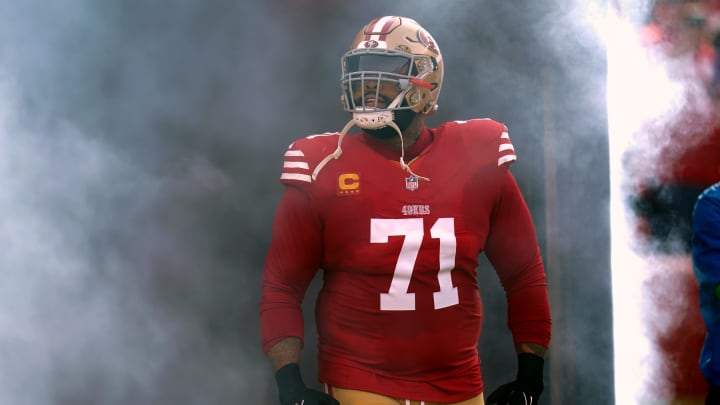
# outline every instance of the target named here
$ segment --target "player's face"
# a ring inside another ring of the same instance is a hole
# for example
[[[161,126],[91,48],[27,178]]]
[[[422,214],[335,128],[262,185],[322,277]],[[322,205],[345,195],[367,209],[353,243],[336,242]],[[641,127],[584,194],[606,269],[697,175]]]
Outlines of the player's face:
[[[353,86],[353,98],[355,101],[355,105],[376,108],[387,108],[400,92],[399,88],[396,84],[386,81],[372,79],[368,80],[365,80],[364,83],[358,83]]]
[[[362,106],[376,108],[387,108],[400,92],[398,79],[407,77],[411,63],[409,58],[397,56],[377,55],[370,54],[348,58],[348,70],[358,72],[363,72],[363,80],[354,80],[352,84],[353,96],[356,106]]]

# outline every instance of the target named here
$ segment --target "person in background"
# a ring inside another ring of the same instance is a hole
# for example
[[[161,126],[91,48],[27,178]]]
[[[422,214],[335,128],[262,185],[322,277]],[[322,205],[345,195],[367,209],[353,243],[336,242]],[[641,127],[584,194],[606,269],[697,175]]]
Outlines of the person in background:
[[[702,373],[709,385],[706,401],[708,405],[720,404],[720,182],[706,189],[699,197],[693,212],[692,259],[694,271],[699,287],[700,309],[705,324],[706,334],[700,357],[699,364]]]
[[[682,0],[656,0],[649,16],[649,23],[639,31],[650,67],[647,76],[655,78],[652,83],[646,83],[644,89],[658,89],[656,99],[661,99],[664,107],[656,109],[646,117],[624,153],[623,164],[629,206],[636,215],[638,250],[645,252],[652,251],[671,253],[688,252],[690,240],[690,218],[695,201],[702,190],[720,180],[720,174],[716,169],[720,161],[720,121],[711,94],[711,82],[715,74],[713,70],[714,49],[710,40],[714,24],[708,23],[708,7],[701,2]],[[703,153],[707,150],[717,150],[719,153]]]
[[[492,264],[507,295],[508,323],[517,353],[517,378],[488,395],[488,404],[535,404],[543,391],[544,358],[551,338],[551,321],[545,272],[531,215],[509,166],[517,159],[506,125],[491,119],[457,120],[429,128],[424,119],[435,112],[443,80],[444,62],[437,41],[411,17],[385,16],[372,20],[359,31],[342,59],[342,102],[352,118],[340,132],[313,135],[294,141],[285,152],[281,180],[285,187],[274,218],[272,236],[265,263],[259,309],[262,347],[271,363],[282,405],[308,405],[327,404],[357,405],[438,404],[477,405],[485,403],[478,347],[483,315],[476,274],[479,254],[484,253]],[[322,391],[304,383],[299,366],[304,339],[304,322],[301,306],[308,286],[321,268],[324,280],[315,306],[318,337],[318,368]],[[348,134],[355,125],[363,131]]]
[[[654,377],[648,379],[648,392],[656,392],[668,403],[697,401],[704,397],[707,386],[696,363],[705,337],[705,329],[699,307],[699,294],[691,260],[692,212],[698,197],[706,188],[720,181],[720,111],[713,97],[710,84],[716,74],[713,69],[714,49],[711,41],[717,28],[714,8],[702,1],[674,0],[655,0],[648,16],[648,25],[641,30],[644,46],[641,59],[648,62],[642,71],[648,80],[632,91],[638,96],[636,115],[639,125],[631,135],[623,156],[623,190],[630,213],[629,224],[633,229],[630,242],[642,261],[644,282],[654,288],[639,292],[650,306],[667,315],[672,314],[673,322],[653,322],[649,317],[644,326],[649,344],[662,366],[649,366]]]

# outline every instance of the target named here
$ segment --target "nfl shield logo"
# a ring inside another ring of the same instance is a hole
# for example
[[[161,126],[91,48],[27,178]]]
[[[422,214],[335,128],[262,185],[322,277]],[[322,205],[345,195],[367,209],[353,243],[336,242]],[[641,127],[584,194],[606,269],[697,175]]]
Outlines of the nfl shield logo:
[[[410,190],[411,191],[415,191],[419,186],[419,179],[416,177],[412,176],[405,178],[405,183],[406,189]]]

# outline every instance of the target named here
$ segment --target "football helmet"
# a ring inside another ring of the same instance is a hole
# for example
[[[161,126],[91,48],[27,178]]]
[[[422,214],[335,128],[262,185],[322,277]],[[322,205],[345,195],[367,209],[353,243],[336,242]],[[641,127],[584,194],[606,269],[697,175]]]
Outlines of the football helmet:
[[[382,128],[395,118],[394,112],[400,110],[410,110],[426,116],[435,112],[443,78],[443,61],[439,47],[429,32],[412,19],[398,16],[383,16],[373,20],[359,31],[352,42],[350,48],[342,57],[341,99],[345,110],[353,113],[355,124],[362,128],[369,129]],[[400,93],[386,104],[379,104],[381,86],[389,84],[394,86]]]

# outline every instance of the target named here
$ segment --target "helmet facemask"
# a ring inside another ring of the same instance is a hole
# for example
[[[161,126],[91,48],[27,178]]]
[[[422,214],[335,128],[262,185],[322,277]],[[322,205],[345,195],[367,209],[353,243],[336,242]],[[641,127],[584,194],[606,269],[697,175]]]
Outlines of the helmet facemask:
[[[431,93],[438,85],[426,83],[423,79],[437,70],[437,64],[432,57],[425,55],[417,55],[386,49],[370,48],[372,49],[354,49],[347,52],[342,58],[342,75],[341,84],[343,92],[342,100],[346,111],[353,113],[356,124],[363,129],[377,130],[387,126],[387,122],[394,121],[404,130],[410,123],[416,114],[429,114],[437,107]],[[380,91],[384,87],[391,86],[399,92],[391,101]]]

